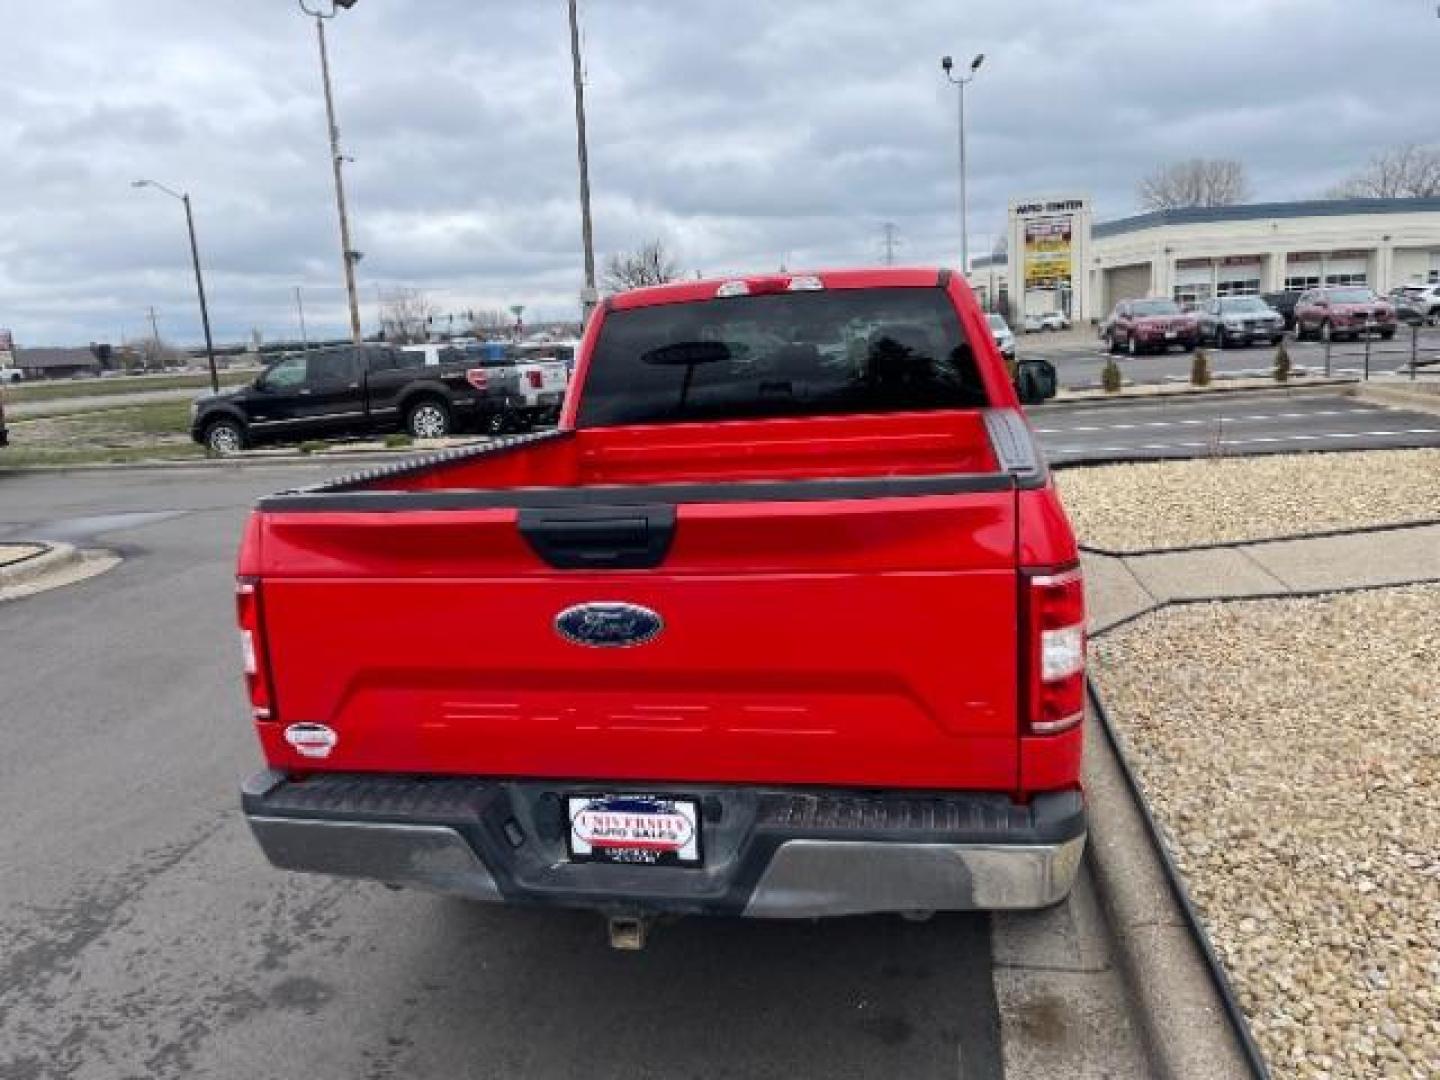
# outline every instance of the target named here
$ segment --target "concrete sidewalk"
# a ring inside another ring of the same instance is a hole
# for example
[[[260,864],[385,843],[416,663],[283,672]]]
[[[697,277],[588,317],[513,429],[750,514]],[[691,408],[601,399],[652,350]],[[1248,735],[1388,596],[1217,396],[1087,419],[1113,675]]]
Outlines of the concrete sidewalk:
[[[1261,541],[1196,551],[1114,556],[1083,553],[1091,634],[1097,633],[1152,608],[1171,602],[1201,599],[1232,599],[1273,594],[1300,594],[1440,578],[1440,525],[1386,529],[1337,536],[1278,541]]]

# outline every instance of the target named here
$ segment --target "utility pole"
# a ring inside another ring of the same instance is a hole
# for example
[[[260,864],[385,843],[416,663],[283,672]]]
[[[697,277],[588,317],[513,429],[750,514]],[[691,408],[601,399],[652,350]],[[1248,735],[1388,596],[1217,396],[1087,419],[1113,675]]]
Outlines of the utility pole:
[[[158,353],[160,343],[160,339],[155,309],[152,305],[148,309],[148,316],[152,331],[152,340]]]
[[[586,120],[584,102],[584,83],[577,4],[577,0],[568,0],[568,4],[577,135],[577,151],[580,186],[581,218],[584,267],[584,286],[581,294],[582,326],[588,324],[589,318],[598,302],[598,292],[596,288],[588,163]]]
[[[313,10],[306,5],[305,0],[298,0],[299,6],[305,14],[314,18],[319,49],[331,157],[342,248],[342,258],[349,308],[352,340],[357,346],[363,343],[356,282],[355,265],[362,256],[352,245],[345,196],[343,176],[343,164],[347,159],[341,154],[338,127],[336,123],[324,22],[335,17],[337,4],[346,8],[352,7],[355,0],[332,0],[329,15],[318,8]]]
[[[949,55],[942,58],[941,65],[949,81],[959,88],[959,117],[958,132],[959,154],[959,187],[961,230],[961,275],[969,274],[968,248],[968,221],[967,164],[965,114],[965,87],[973,81],[986,56],[982,53],[976,55],[970,65],[968,75],[957,78],[952,74],[953,60]]]
[[[309,347],[307,330],[303,306],[302,292],[301,287],[295,286],[294,291],[302,339],[303,350],[308,351]]]
[[[899,245],[898,230],[895,224],[891,222],[884,222],[882,226],[882,243],[884,250],[884,261],[886,266],[894,266],[894,260],[895,248]]]

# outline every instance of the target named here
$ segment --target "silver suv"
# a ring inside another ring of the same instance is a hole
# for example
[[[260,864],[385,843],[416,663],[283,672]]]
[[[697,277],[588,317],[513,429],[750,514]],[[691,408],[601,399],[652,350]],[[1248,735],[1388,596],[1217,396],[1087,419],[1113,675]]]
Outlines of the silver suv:
[[[1429,325],[1440,325],[1440,283],[1405,285],[1402,290],[1406,300],[1416,311],[1423,322]]]

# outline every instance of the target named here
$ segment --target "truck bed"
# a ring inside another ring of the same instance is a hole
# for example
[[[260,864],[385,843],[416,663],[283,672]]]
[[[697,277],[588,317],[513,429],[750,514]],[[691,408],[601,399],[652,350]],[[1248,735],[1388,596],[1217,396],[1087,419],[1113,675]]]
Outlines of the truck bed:
[[[278,700],[275,722],[259,724],[269,760],[316,769],[283,741],[287,723],[322,722],[341,736],[322,768],[481,775],[858,784],[927,788],[1009,789],[1017,772],[1017,488],[1044,482],[1038,461],[1023,459],[1023,420],[1006,409],[964,412],[583,431],[538,437],[264,500],[252,524],[255,560],[240,571],[262,581],[265,624]],[[582,648],[556,634],[556,614],[593,601],[621,601],[659,613],[666,632],[643,648]]]

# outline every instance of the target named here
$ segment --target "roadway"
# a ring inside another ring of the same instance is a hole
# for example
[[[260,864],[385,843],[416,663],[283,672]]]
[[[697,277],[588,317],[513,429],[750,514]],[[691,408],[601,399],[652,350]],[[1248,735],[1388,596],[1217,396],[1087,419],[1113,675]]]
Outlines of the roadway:
[[[105,545],[126,555],[118,568],[81,584],[0,605],[0,740],[0,1075],[10,1080],[124,1076],[285,1078],[490,1077],[999,1078],[1001,1027],[992,968],[992,921],[986,916],[941,916],[918,926],[893,918],[777,924],[695,919],[658,927],[642,954],[613,952],[594,914],[509,910],[355,882],[282,874],[266,866],[238,814],[237,781],[260,764],[241,693],[232,588],[234,550],[248,504],[263,493],[324,478],[323,467],[256,466],[0,475],[0,540],[26,536]],[[1051,1018],[1043,1030],[1052,1041],[1066,1025]]]
[[[77,585],[0,605],[0,740],[0,1052],[0,1076],[15,1080],[61,1077],[539,1077],[984,1077],[1052,1075],[1066,1061],[1086,1075],[1141,1075],[1123,987],[1106,955],[1087,878],[1072,902],[1036,916],[940,916],[920,926],[889,918],[770,924],[691,919],[659,927],[642,954],[611,952],[595,914],[498,909],[368,884],[283,874],[266,867],[238,815],[236,783],[259,763],[240,688],[232,593],[233,555],[247,508],[257,496],[346,471],[352,466],[252,464],[170,469],[0,473],[0,540],[58,539],[120,551],[119,567]],[[1031,416],[1052,460],[1359,446],[1440,443],[1440,418],[1382,408],[1337,395],[1273,395],[1040,407]]]
[[[1093,403],[1056,403],[1031,408],[1028,414],[1052,464],[1111,459],[1138,460],[1218,455],[1292,453],[1317,450],[1380,449],[1401,446],[1440,446],[1440,415],[1382,406],[1350,397],[1313,391],[1301,393],[1210,395],[1203,398],[1131,399]]]

